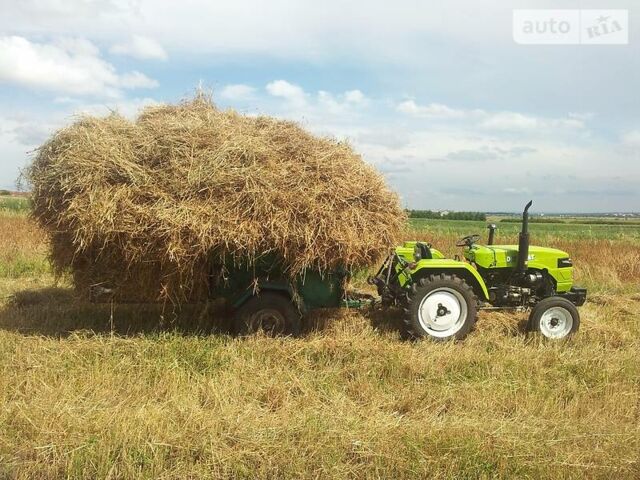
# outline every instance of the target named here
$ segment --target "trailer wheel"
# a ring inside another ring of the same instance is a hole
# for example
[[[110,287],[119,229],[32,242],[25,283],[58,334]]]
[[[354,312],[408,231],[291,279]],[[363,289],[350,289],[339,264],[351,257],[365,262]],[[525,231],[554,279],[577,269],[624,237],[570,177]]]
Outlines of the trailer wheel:
[[[471,330],[475,322],[477,301],[473,289],[461,278],[453,275],[439,274],[420,279],[417,285],[413,284],[405,319],[410,335],[416,338],[430,338],[437,341],[443,341],[451,339],[463,339]]]
[[[541,333],[544,337],[555,340],[563,339],[568,337],[579,329],[580,321],[580,315],[575,305],[565,298],[554,296],[543,299],[534,306],[529,318],[529,329]]]
[[[297,309],[292,303],[290,299],[280,294],[269,292],[265,292],[253,297],[249,300],[236,311],[235,318],[235,325],[237,333],[242,335],[251,334],[262,332],[269,336],[290,335],[295,336],[300,333],[301,325],[301,316]]]

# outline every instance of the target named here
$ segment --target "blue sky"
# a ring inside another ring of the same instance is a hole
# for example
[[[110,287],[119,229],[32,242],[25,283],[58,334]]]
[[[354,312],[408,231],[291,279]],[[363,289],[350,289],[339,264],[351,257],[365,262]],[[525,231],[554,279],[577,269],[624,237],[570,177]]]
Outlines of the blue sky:
[[[79,113],[107,114],[113,108],[132,118],[140,107],[159,102],[175,102],[192,93],[199,84],[213,90],[214,99],[221,107],[294,119],[315,133],[348,139],[367,161],[378,168],[409,207],[466,210],[516,210],[531,197],[540,211],[640,211],[640,51],[637,42],[640,19],[635,2],[543,1],[333,1],[315,2],[284,0],[260,1],[146,0],[0,0],[0,187],[12,187],[21,167],[29,161],[28,152]],[[629,10],[629,45],[519,45],[512,40],[513,8],[553,8],[613,8]]]

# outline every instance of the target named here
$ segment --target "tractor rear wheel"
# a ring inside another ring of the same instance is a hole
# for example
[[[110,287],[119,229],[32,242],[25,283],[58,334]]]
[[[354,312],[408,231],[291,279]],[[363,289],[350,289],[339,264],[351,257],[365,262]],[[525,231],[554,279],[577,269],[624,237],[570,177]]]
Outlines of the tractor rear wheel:
[[[534,306],[529,318],[529,329],[541,333],[544,337],[555,340],[563,339],[568,337],[579,329],[580,321],[580,316],[578,310],[575,305],[565,298],[554,296],[543,299]]]
[[[281,294],[269,292],[266,292],[261,294],[254,296],[238,309],[235,315],[235,325],[237,333],[243,335],[261,332],[269,336],[291,335],[295,336],[299,334],[301,329],[301,316],[297,309],[293,304],[290,299]]]
[[[405,319],[410,335],[416,338],[430,338],[437,341],[443,341],[451,339],[463,339],[472,329],[476,320],[477,306],[477,300],[472,288],[461,278],[454,275],[440,274],[421,279],[413,284]]]

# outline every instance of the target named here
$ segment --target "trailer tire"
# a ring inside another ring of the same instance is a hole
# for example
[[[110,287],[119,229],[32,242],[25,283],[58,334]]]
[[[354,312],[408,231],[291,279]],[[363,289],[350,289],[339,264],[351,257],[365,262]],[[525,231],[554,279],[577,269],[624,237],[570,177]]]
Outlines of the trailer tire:
[[[248,335],[260,332],[272,337],[285,335],[296,336],[300,334],[301,326],[301,316],[298,310],[288,297],[278,293],[270,292],[265,292],[252,297],[237,310],[234,316],[234,323],[236,332],[241,335]]]
[[[579,329],[580,321],[580,316],[578,310],[574,304],[565,298],[557,296],[552,296],[541,300],[533,307],[529,319],[529,330],[540,333],[546,338],[553,340],[560,340],[568,338]]]
[[[477,299],[471,286],[466,283],[464,279],[454,275],[439,274],[420,279],[417,283],[412,286],[405,318],[405,322],[409,333],[413,338],[429,338],[436,341],[444,341],[452,339],[461,340],[471,331],[475,323],[477,312]]]

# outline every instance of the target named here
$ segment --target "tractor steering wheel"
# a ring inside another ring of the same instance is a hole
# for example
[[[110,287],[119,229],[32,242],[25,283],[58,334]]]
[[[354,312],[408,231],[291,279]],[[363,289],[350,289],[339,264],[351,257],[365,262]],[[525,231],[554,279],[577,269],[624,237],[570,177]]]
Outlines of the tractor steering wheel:
[[[473,234],[464,237],[459,240],[456,244],[456,246],[461,247],[469,247],[476,243],[482,237],[478,234]]]

